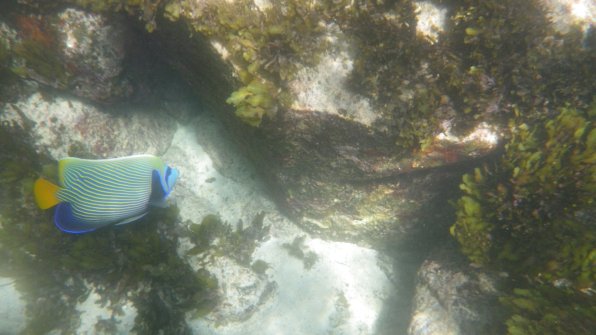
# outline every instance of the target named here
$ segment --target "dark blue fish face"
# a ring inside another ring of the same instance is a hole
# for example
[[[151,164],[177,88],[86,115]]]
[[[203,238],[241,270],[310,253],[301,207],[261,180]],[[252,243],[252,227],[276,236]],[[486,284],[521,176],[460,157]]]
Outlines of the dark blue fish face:
[[[165,180],[168,188],[167,193],[169,194],[172,190],[177,180],[179,175],[179,171],[177,169],[166,166],[165,176]]]

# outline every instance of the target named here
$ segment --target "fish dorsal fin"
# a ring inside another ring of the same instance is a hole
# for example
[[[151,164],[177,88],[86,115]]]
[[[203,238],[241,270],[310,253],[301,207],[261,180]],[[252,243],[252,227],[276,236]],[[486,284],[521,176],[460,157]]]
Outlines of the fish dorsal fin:
[[[43,209],[47,209],[56,206],[60,201],[57,197],[57,193],[60,188],[56,185],[43,178],[36,179],[34,186],[34,194],[36,202],[39,208]]]
[[[133,155],[133,156],[105,159],[99,159],[95,160],[91,159],[83,159],[71,157],[62,158],[59,162],[59,173],[60,183],[63,187],[67,187],[72,180],[75,180],[81,176],[93,171],[93,174],[98,173],[105,173],[110,170],[114,169],[119,170],[135,169],[142,166],[149,166],[154,169],[161,169],[164,164],[159,157],[148,155]]]
[[[77,174],[83,171],[87,171],[90,167],[99,166],[101,161],[99,160],[93,160],[83,159],[72,157],[68,157],[60,159],[58,168],[60,184],[64,187],[68,187],[70,180],[76,178]]]

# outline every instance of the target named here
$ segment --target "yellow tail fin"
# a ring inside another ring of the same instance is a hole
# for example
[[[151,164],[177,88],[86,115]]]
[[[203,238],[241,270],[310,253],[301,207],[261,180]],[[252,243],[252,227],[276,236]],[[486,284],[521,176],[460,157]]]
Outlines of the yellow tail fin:
[[[56,195],[57,192],[60,188],[56,185],[42,178],[38,178],[34,185],[34,193],[36,202],[39,208],[43,209],[47,209],[52,207],[56,205],[60,202]]]

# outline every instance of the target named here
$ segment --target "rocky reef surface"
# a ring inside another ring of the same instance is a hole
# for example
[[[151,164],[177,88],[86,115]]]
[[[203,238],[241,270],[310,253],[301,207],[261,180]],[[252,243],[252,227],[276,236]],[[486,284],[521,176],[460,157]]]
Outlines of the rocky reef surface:
[[[21,0],[0,4],[0,182],[0,296],[14,307],[0,310],[0,333],[164,334],[587,334],[596,326],[594,226],[595,112],[596,73],[595,8],[589,1],[364,1],[68,0],[52,2]],[[77,236],[60,233],[51,223],[51,216],[34,207],[31,187],[36,177],[56,178],[56,161],[63,157],[106,158],[144,153],[159,155],[182,173],[166,209],[155,209],[138,223]]]

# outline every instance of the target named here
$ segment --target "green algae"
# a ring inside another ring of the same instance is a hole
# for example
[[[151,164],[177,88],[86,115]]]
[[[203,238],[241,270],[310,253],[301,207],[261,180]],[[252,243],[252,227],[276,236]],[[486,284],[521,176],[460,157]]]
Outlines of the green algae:
[[[307,235],[305,235],[295,237],[292,243],[286,243],[282,244],[282,247],[287,250],[289,255],[298,259],[302,261],[303,265],[306,270],[310,270],[314,266],[318,259],[318,256],[313,252],[309,250],[304,244]]]
[[[15,71],[14,61],[15,57],[14,53],[8,45],[8,41],[0,41],[0,100],[6,102],[15,101],[19,94],[19,88],[21,84],[19,78],[25,77],[25,73],[19,76]]]
[[[433,67],[444,80],[439,82],[458,110],[467,111],[469,120],[485,115],[486,107],[494,97],[496,88],[505,88],[500,94],[509,102],[514,105],[513,108],[503,107],[504,112],[522,113],[524,117],[533,118],[541,114],[538,109],[550,103],[560,107],[565,104],[584,109],[590,104],[596,83],[584,74],[595,70],[592,48],[582,41],[582,32],[576,26],[568,33],[563,35],[554,31],[544,8],[540,1],[479,1],[470,0],[459,2],[452,14],[449,34],[444,35],[443,47],[453,52],[448,56],[436,54],[432,55]]]
[[[8,63],[9,65],[11,60],[11,55],[9,51],[9,49],[5,44],[0,42],[0,70],[4,70],[8,67]]]
[[[267,114],[271,115],[274,105],[274,101],[271,95],[273,88],[265,83],[262,83],[253,81],[249,85],[245,86],[234,92],[232,94],[226,101],[228,103],[236,107],[236,116],[244,122],[252,126],[259,126],[264,116]]]
[[[511,103],[503,112],[532,111],[551,101],[568,101],[578,108],[596,88],[593,80],[580,74],[595,72],[590,49],[582,47],[580,30],[561,36],[553,32],[540,1],[485,1],[469,0],[445,3],[450,15],[447,26],[449,33],[442,33],[434,44],[416,34],[417,19],[413,1],[326,1],[314,3],[288,0],[275,2],[259,8],[250,0],[197,2],[192,1],[72,0],[78,4],[96,11],[124,11],[137,16],[154,29],[159,18],[183,22],[190,29],[220,47],[222,56],[239,82],[227,101],[236,108],[236,115],[250,126],[260,126],[262,118],[274,116],[279,108],[289,108],[293,99],[286,86],[301,68],[315,66],[323,53],[329,51],[328,29],[333,26],[351,45],[354,67],[349,79],[351,90],[369,99],[394,139],[397,154],[407,154],[430,142],[444,116],[441,111],[448,106],[457,111],[453,125],[456,131],[465,132],[482,120],[503,124],[503,115],[491,112],[500,109],[498,102],[505,100]],[[251,101],[238,99],[254,88],[255,83],[266,86],[266,90]]]
[[[231,3],[219,2],[211,2],[201,9],[202,15],[190,18],[194,30],[221,44],[229,55],[228,60],[236,69],[237,76],[243,86],[229,97],[228,102],[236,107],[236,115],[251,126],[259,126],[264,116],[273,117],[277,106],[284,102],[277,99],[278,93],[277,88],[283,88],[286,82],[292,78],[300,67],[314,64],[325,43],[321,40],[322,30],[317,24],[320,19],[315,13],[307,10],[305,5],[297,1],[283,1],[258,11],[251,1],[236,1]],[[253,93],[246,99],[237,100],[239,97],[256,90],[260,93]],[[169,18],[174,19],[178,17],[170,6]]]
[[[511,139],[505,147],[505,153],[499,162],[475,170],[474,174],[466,174],[460,187],[464,194],[457,203],[457,221],[451,228],[451,233],[460,243],[462,252],[474,263],[500,271],[506,271],[519,281],[528,283],[527,291],[514,290],[503,298],[503,303],[511,308],[511,316],[507,323],[510,334],[575,333],[596,322],[593,306],[590,302],[589,292],[593,292],[596,279],[596,237],[591,220],[594,214],[594,193],[596,189],[596,131],[591,120],[596,116],[596,102],[589,109],[583,110],[567,107],[560,108],[556,117],[545,117],[531,125],[519,120],[510,122]],[[569,323],[579,315],[590,316],[579,323]]]
[[[52,85],[56,87],[65,88],[68,82],[68,78],[66,70],[60,56],[56,50],[52,48],[48,48],[46,44],[39,40],[29,38],[21,41],[15,45],[13,50],[15,58],[19,58],[24,61],[24,65],[11,67],[12,72],[20,77],[35,79]]]
[[[194,224],[189,226],[189,232],[187,235],[195,246],[186,253],[189,255],[198,255],[207,252],[212,253],[217,256],[226,256],[234,260],[240,265],[247,267],[251,267],[251,257],[259,242],[263,240],[268,233],[270,227],[262,225],[266,213],[262,212],[255,216],[250,225],[245,228],[241,220],[238,222],[235,228],[229,224],[222,221],[217,215],[211,214],[205,216],[200,224]]]
[[[270,265],[266,262],[262,260],[257,260],[251,264],[251,269],[256,273],[260,275],[265,274],[266,270],[270,268]]]
[[[501,298],[501,302],[510,309],[512,316],[506,322],[508,334],[515,335],[538,334],[590,334],[596,324],[596,308],[591,297],[579,293],[569,289],[559,289],[544,285],[538,285],[529,289],[515,288],[512,295]]]

